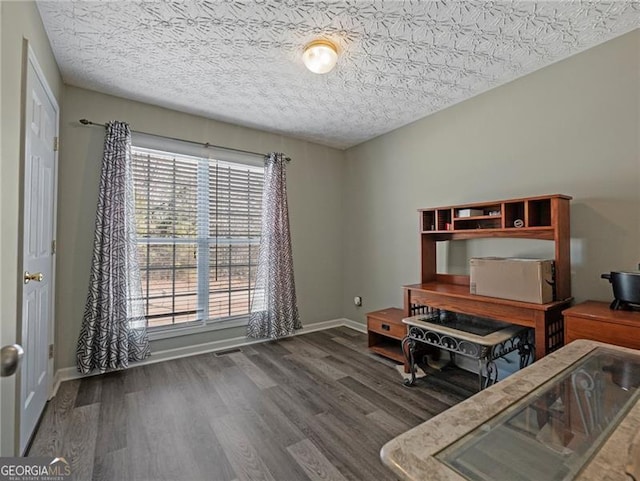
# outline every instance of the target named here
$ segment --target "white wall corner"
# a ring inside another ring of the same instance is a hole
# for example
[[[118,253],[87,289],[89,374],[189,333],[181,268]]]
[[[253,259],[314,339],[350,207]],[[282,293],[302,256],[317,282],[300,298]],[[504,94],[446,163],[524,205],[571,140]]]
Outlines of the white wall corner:
[[[341,319],[344,323],[343,325],[350,328],[363,333],[367,333],[367,327],[365,323],[360,322],[346,318]]]

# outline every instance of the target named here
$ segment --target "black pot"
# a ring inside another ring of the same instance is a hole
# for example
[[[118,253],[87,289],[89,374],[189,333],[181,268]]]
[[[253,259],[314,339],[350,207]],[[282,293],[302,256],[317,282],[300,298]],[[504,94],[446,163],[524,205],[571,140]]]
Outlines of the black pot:
[[[608,279],[612,285],[615,300],[613,302],[610,307],[614,309],[626,308],[628,304],[636,305],[640,305],[640,271],[629,272],[617,271],[613,271],[607,274],[602,274],[600,278]]]

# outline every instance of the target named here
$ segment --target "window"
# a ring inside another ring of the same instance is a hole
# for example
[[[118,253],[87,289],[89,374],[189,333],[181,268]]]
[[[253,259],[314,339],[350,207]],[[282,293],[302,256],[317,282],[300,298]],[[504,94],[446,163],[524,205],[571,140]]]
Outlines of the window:
[[[132,159],[135,194],[135,211],[139,262],[146,316],[151,331],[200,326],[246,317],[250,310],[256,274],[260,235],[263,176],[262,160],[254,158],[242,159],[252,163],[223,160],[225,151],[220,150],[214,159],[210,158],[211,149],[193,149],[202,155],[189,155],[181,152],[189,150],[180,143],[164,146],[175,148],[161,150],[138,146],[149,142],[136,142],[135,136]]]

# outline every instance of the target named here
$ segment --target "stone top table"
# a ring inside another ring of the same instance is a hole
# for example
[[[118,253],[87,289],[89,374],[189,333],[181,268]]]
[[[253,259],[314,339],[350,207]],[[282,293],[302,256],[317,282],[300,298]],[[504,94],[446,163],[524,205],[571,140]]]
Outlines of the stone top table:
[[[529,328],[475,316],[469,316],[445,311],[443,317],[439,314],[422,314],[405,318],[401,321],[408,326],[407,335],[402,342],[402,350],[405,355],[411,377],[404,382],[408,386],[415,384],[416,374],[416,362],[415,357],[416,343],[431,345],[448,351],[453,362],[456,354],[478,360],[479,391],[498,381],[498,367],[494,361],[518,349],[520,356],[520,369],[528,365],[532,351],[532,332]]]
[[[458,481],[490,479],[494,481],[536,480],[629,481],[640,478],[640,352],[594,341],[578,340],[566,346],[385,444],[381,451],[382,461],[402,480]]]

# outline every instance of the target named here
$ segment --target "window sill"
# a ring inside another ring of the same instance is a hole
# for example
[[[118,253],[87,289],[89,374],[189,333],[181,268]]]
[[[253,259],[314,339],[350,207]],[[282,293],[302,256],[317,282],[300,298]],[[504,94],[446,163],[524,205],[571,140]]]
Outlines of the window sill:
[[[149,340],[152,341],[202,333],[212,331],[246,326],[248,322],[248,316],[242,316],[224,320],[214,321],[216,320],[209,321],[203,324],[172,327],[158,327],[148,329]]]

